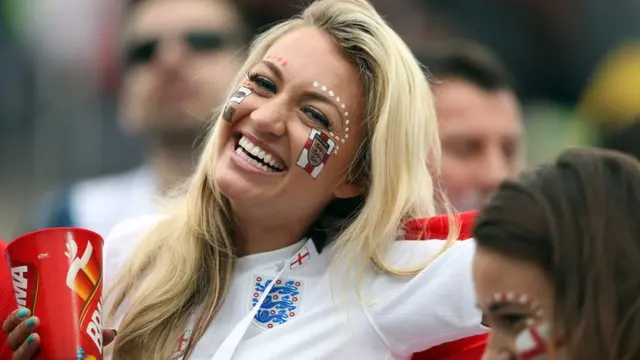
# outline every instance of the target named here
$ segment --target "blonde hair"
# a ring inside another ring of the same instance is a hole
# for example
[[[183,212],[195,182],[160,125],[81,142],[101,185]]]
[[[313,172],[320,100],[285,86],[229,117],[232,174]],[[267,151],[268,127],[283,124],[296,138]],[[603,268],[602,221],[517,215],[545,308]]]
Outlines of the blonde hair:
[[[312,4],[299,16],[275,26],[254,40],[247,59],[234,82],[238,84],[253,66],[261,60],[271,45],[290,31],[304,27],[314,27],[325,31],[334,38],[348,60],[359,69],[366,100],[366,139],[350,168],[350,178],[359,180],[368,187],[362,207],[334,241],[335,254],[343,261],[371,262],[387,273],[402,275],[414,274],[420,269],[398,270],[385,266],[384,256],[401,231],[403,222],[409,218],[432,216],[435,212],[433,179],[429,169],[439,169],[440,147],[435,113],[431,92],[421,69],[410,50],[366,0],[319,0]],[[116,359],[136,359],[142,354],[151,359],[169,359],[190,315],[197,312],[196,321],[184,357],[189,355],[221,307],[232,278],[235,261],[231,211],[228,202],[214,183],[215,166],[220,150],[219,126],[214,126],[184,198],[167,219],[159,224],[143,240],[114,283],[118,284],[110,311],[111,318],[127,297],[131,301],[128,315],[123,319],[113,351]]]

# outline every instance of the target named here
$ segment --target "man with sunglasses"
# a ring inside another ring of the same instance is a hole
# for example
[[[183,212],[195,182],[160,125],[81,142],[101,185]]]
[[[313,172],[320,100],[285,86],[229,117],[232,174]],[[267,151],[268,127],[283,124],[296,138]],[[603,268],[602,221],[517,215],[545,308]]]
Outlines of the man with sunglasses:
[[[120,174],[80,182],[58,196],[53,205],[44,208],[44,215],[37,227],[76,226],[87,228],[106,236],[113,225],[123,218],[156,212],[158,198],[189,176],[195,163],[197,142],[213,111],[221,102],[240,63],[241,51],[246,42],[247,30],[239,11],[231,0],[131,0],[127,6],[122,30],[121,55],[123,74],[119,118],[122,131],[138,138],[145,144],[145,164],[139,168]]]

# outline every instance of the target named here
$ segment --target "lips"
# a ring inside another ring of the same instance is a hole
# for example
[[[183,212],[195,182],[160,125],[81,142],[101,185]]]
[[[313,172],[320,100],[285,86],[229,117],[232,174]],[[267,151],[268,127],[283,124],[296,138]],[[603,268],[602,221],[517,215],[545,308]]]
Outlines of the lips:
[[[258,168],[266,172],[282,172],[286,167],[275,154],[273,154],[257,145],[244,135],[242,135],[239,140],[235,151],[238,155]]]

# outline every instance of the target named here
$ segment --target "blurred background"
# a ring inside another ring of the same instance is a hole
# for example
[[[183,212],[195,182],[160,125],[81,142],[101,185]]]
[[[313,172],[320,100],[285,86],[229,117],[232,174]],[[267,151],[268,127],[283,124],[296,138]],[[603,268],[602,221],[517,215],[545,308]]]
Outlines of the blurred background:
[[[42,199],[80,180],[135,168],[141,163],[143,156],[139,138],[121,133],[118,123],[122,78],[118,48],[122,22],[129,8],[124,0],[2,0],[0,10],[0,180],[0,238],[9,239],[31,228],[39,214]],[[374,4],[413,49],[427,53],[430,45],[450,39],[469,39],[485,45],[498,55],[515,78],[527,131],[527,160],[529,166],[552,159],[563,147],[575,145],[607,146],[631,152],[638,151],[640,136],[635,120],[640,113],[640,0],[374,0]],[[251,35],[268,25],[298,12],[308,2],[293,0],[236,0],[236,4],[245,18]]]

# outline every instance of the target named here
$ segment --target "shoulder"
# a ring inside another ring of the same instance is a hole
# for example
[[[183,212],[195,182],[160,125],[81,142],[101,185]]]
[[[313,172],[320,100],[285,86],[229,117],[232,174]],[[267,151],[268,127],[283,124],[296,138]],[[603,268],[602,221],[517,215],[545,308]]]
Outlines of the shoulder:
[[[481,315],[475,305],[475,297],[472,280],[472,262],[475,251],[475,241],[469,237],[472,224],[463,223],[459,238],[450,243],[446,240],[448,233],[448,217],[436,217],[429,219],[414,220],[413,234],[421,234],[413,239],[396,241],[386,256],[385,265],[395,271],[408,271],[421,269],[413,276],[376,275],[371,288],[376,306],[369,308],[371,319],[387,343],[401,353],[411,353],[421,351],[441,344],[484,333],[486,329],[480,325]]]
[[[449,259],[471,258],[475,250],[475,243],[471,237],[472,230],[476,212],[467,212],[453,215],[451,219],[447,215],[436,216],[429,218],[413,219],[405,223],[403,239],[395,242],[387,255],[387,264],[392,267],[417,267],[437,255],[440,262]],[[451,220],[455,221],[459,229],[456,241],[445,248],[449,234]]]

